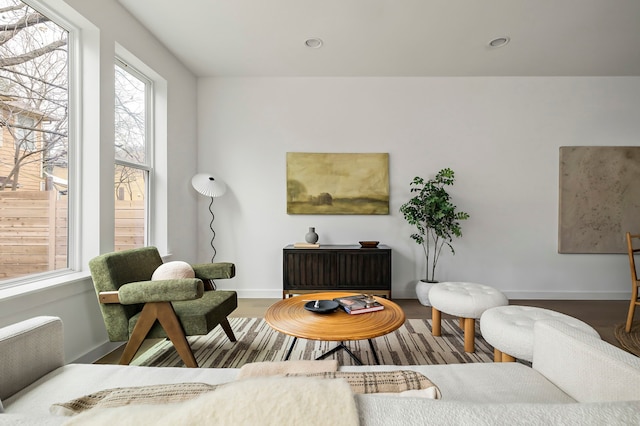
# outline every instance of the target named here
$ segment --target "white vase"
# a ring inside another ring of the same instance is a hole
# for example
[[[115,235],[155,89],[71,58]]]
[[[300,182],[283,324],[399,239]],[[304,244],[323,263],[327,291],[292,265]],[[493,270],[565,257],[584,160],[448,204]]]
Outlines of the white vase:
[[[428,295],[430,290],[437,282],[429,282],[421,280],[416,283],[416,291],[417,297],[420,303],[424,306],[431,306]]]

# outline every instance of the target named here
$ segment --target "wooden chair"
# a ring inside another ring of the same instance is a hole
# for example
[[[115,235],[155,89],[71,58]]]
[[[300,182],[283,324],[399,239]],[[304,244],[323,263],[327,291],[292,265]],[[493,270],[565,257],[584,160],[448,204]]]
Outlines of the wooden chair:
[[[89,266],[105,324],[110,341],[128,341],[119,363],[125,365],[129,364],[146,338],[169,338],[187,367],[199,367],[185,336],[204,335],[220,324],[231,341],[237,341],[226,317],[237,308],[237,295],[235,291],[204,291],[204,280],[231,278],[235,275],[235,264],[225,262],[191,265],[195,273],[195,278],[166,279],[152,281],[152,274],[163,262],[155,246],[104,254],[91,260]]]
[[[632,290],[629,309],[627,319],[625,330],[626,332],[630,332],[632,324],[636,306],[640,304],[638,289],[640,282],[635,264],[635,259],[634,257],[636,253],[640,253],[640,247],[638,248],[634,248],[634,240],[636,243],[636,247],[640,244],[640,234],[632,234],[628,232],[626,234],[627,245],[630,267],[632,286]]]

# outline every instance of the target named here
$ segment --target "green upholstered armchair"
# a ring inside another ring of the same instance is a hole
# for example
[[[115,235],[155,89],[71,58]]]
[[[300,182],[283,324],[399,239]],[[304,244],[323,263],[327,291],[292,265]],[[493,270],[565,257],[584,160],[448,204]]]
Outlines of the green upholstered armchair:
[[[231,342],[237,341],[226,317],[237,308],[237,295],[235,291],[204,291],[204,280],[232,278],[235,274],[235,264],[225,262],[191,265],[195,273],[195,278],[186,278],[151,281],[153,273],[163,262],[156,247],[145,247],[100,255],[89,262],[89,266],[110,341],[128,341],[120,360],[120,364],[128,365],[146,338],[169,338],[187,367],[199,367],[186,338],[190,335],[205,335],[220,323]]]

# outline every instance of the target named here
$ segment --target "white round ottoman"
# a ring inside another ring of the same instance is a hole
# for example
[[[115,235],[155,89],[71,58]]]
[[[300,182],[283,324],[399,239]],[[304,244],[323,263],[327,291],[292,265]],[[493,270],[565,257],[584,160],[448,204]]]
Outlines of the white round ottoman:
[[[432,335],[441,336],[441,312],[461,318],[461,326],[464,330],[465,352],[474,352],[475,346],[475,319],[480,318],[484,311],[490,308],[507,305],[509,300],[501,291],[489,286],[475,283],[461,282],[442,282],[434,285],[429,292],[429,299],[432,306]]]
[[[539,320],[551,319],[559,321],[596,337],[600,338],[598,332],[590,326],[582,321],[570,316],[550,310],[536,307],[512,305],[487,309],[482,315],[480,321],[480,327],[483,338],[494,347],[494,361],[501,362],[514,361],[518,359],[529,361],[533,361],[533,333],[534,323]]]

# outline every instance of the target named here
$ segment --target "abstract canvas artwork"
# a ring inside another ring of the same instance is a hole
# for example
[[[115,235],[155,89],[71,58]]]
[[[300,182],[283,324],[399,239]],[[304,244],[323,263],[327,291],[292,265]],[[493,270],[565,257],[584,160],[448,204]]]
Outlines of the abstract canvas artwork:
[[[287,177],[287,214],[376,215],[389,215],[389,153],[311,153],[289,152],[286,157]]]
[[[573,146],[560,148],[560,166],[559,237],[558,252],[563,253],[626,253],[625,232],[640,233],[640,147],[632,147]]]

